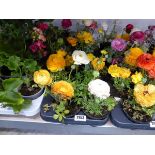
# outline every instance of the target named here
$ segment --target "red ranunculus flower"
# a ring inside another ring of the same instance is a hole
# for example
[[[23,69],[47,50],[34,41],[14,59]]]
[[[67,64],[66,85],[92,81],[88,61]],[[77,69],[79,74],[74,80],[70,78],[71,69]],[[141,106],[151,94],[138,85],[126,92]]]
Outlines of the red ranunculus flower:
[[[145,39],[145,35],[144,32],[140,31],[135,31],[137,32],[133,32],[130,36],[130,41],[135,42],[133,41],[137,41],[139,43],[143,43]]]
[[[150,54],[145,54],[147,53],[140,55],[137,60],[137,66],[141,68],[147,70],[145,71],[149,71],[152,70],[155,66],[155,57],[154,57]]]
[[[150,78],[154,78],[155,80],[155,66],[150,70],[148,72]]]
[[[130,33],[131,31],[134,27],[132,24],[128,24],[126,27],[126,29],[125,29],[127,33]]]
[[[62,27],[65,29],[70,28],[68,27],[72,26],[72,23],[70,19],[63,19],[61,22]]]

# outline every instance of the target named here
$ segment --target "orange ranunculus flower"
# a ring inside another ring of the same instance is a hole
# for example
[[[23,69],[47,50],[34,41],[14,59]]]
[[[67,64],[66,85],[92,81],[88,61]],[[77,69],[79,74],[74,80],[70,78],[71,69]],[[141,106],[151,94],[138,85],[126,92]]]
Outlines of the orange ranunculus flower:
[[[125,63],[131,65],[132,66],[136,66],[137,58],[144,53],[143,52],[140,48],[134,47],[136,48],[131,48],[129,52],[129,53],[126,54],[125,59]]]
[[[41,69],[39,71],[35,71],[33,76],[34,82],[40,85],[45,86],[51,84],[52,80],[52,79],[49,72],[47,70]]]
[[[69,83],[65,81],[57,81],[59,82],[55,82],[52,86],[51,89],[51,93],[55,94],[53,95],[58,95],[63,99],[71,99],[74,95],[74,91],[73,86]]]
[[[105,60],[107,59],[103,58],[96,58],[94,59],[93,59],[91,63],[94,69],[95,70],[99,71],[103,69],[105,65]]]
[[[63,70],[65,68],[66,64],[64,57],[57,54],[51,54],[48,59],[47,62],[47,66],[48,70],[52,71],[50,72],[55,72]]]
[[[79,41],[77,39],[72,37],[68,37],[67,40],[70,45],[71,43],[71,47],[72,45],[73,47],[77,45],[77,41]]]
[[[135,84],[134,90],[134,94],[136,102],[143,107],[150,107],[154,105],[155,105],[155,85],[150,84],[146,85],[141,84],[137,84],[136,86]]]
[[[131,40],[130,39],[130,35],[127,33],[123,34],[122,34],[121,38],[127,41]]]
[[[145,53],[145,54],[140,55],[137,60],[137,66],[141,68],[146,70],[147,71],[152,70],[153,67],[155,67],[155,57],[154,57],[150,54],[146,53],[148,54]]]

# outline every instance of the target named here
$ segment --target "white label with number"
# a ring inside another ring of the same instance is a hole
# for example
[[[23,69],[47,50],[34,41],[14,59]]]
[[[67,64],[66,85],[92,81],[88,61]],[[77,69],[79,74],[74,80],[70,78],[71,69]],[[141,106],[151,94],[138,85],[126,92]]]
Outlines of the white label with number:
[[[153,128],[155,128],[155,121],[151,121],[150,123],[150,127]]]
[[[86,122],[86,116],[84,115],[75,115],[74,117],[74,121],[81,121]]]

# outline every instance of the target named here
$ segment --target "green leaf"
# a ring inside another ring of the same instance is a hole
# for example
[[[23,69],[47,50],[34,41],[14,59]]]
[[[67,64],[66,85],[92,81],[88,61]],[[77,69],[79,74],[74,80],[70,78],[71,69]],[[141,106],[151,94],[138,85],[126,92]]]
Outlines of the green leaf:
[[[64,113],[65,114],[69,114],[69,110],[65,110]]]
[[[62,115],[59,115],[59,121],[60,123],[63,119]]]
[[[22,85],[23,81],[19,78],[11,78],[4,80],[2,83],[4,89],[8,91],[12,91],[17,89]]]
[[[11,70],[17,70],[19,68],[20,62],[20,58],[16,56],[10,56],[7,62],[6,61],[7,67]]]
[[[20,94],[16,92],[15,92],[11,91],[13,92],[7,91],[1,91],[0,94],[0,102],[4,104],[6,104],[19,105],[23,104],[24,100],[21,95],[22,94]]]
[[[59,116],[56,114],[55,113],[53,117],[56,121],[57,120]]]

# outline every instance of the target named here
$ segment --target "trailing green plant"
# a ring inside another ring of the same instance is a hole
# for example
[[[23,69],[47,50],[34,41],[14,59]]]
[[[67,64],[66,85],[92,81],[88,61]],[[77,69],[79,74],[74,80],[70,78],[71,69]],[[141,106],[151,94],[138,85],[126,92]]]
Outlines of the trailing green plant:
[[[23,84],[23,80],[22,80],[19,78],[10,78],[5,80],[4,79],[1,83],[0,96],[0,103],[1,103],[3,107],[11,107],[14,111],[16,113],[20,112],[22,109],[28,107],[30,105],[31,101],[23,98],[20,92],[18,91],[22,84]]]
[[[102,99],[95,97],[90,94],[90,95],[85,97],[82,103],[82,108],[86,110],[85,111],[89,113],[90,114],[97,116],[102,116],[102,115],[107,113],[108,111],[112,111],[116,105],[116,100],[114,98],[110,97],[106,98],[107,99]]]
[[[67,109],[66,108],[66,101],[60,101],[60,103],[58,104],[54,103],[56,104],[52,104],[53,110],[54,108],[55,114],[53,116],[54,119],[60,121],[58,122],[63,122],[66,115],[69,114],[69,110]]]
[[[116,78],[112,79],[114,80],[114,86],[118,91],[122,92],[127,89],[131,89],[131,79],[129,78],[124,78],[126,79],[120,78]]]

